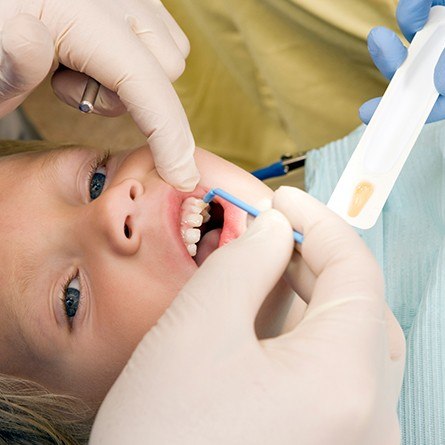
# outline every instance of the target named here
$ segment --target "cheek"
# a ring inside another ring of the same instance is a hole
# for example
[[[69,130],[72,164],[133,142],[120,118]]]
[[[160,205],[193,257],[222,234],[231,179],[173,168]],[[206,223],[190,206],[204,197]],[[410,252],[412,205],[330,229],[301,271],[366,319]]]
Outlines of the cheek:
[[[102,268],[100,277],[98,277],[92,290],[90,309],[91,313],[81,331],[82,338],[75,349],[76,353],[66,374],[71,375],[72,369],[76,370],[72,383],[77,394],[86,399],[101,400],[121,371],[142,338],[159,319],[177,295],[178,291],[176,284],[168,283],[161,283],[150,275],[134,267],[129,268],[121,265],[115,269],[108,269]]]
[[[271,198],[273,194],[270,188],[249,173],[233,164],[211,153],[198,148],[196,151],[196,159],[198,167],[201,173],[201,183],[204,187],[213,188],[219,187],[252,205],[254,205],[266,197]]]
[[[128,261],[124,264],[117,263],[107,270],[102,269],[100,276],[95,282],[93,293],[94,305],[96,312],[97,322],[102,325],[112,326],[115,330],[126,333],[125,337],[143,336],[159,319],[177,295],[180,290],[191,275],[183,270],[175,270],[175,263],[168,264],[164,261],[153,260],[142,265],[139,261]]]

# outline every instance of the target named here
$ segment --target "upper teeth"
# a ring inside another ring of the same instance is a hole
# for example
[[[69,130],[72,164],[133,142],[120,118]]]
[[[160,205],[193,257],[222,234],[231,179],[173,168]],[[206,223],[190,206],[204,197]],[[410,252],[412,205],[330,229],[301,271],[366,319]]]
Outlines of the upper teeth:
[[[191,256],[195,256],[197,251],[196,243],[200,240],[201,234],[199,228],[202,224],[207,222],[210,218],[210,214],[208,212],[209,205],[199,198],[190,197],[185,199],[181,206],[182,210],[180,226],[182,236],[188,251]]]

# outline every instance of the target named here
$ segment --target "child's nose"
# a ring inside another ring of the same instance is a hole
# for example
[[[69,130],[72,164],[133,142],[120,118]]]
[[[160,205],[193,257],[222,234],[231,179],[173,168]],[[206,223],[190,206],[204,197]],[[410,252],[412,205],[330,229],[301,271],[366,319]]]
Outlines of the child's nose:
[[[110,187],[106,190],[94,201],[90,204],[95,209],[92,213],[92,221],[89,223],[100,232],[98,235],[104,235],[112,250],[121,255],[131,255],[136,253],[140,247],[141,239],[140,231],[137,227],[136,221],[138,214],[138,208],[137,199],[144,193],[144,189],[141,183],[134,179],[126,179],[120,183]]]

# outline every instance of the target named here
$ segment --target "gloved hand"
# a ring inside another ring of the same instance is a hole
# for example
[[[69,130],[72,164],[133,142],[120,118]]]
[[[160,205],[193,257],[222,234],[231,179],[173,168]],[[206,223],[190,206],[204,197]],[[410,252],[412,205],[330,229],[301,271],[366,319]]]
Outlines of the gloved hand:
[[[93,427],[90,444],[223,444],[380,445],[399,444],[399,429],[396,411],[404,364],[404,339],[399,326],[384,301],[383,280],[377,263],[356,233],[322,204],[301,191],[288,187],[277,190],[272,205],[286,216],[294,228],[305,234],[300,256],[294,249],[290,225],[283,215],[274,209],[263,212],[251,225],[241,238],[214,252],[194,275],[158,323],[144,338],[103,402]],[[254,332],[254,318],[263,300],[288,266],[292,254],[292,260],[288,272],[291,282],[309,303],[303,319],[290,332],[277,337],[259,341]]]
[[[194,142],[185,113],[171,83],[182,74],[189,49],[189,41],[159,0],[35,0],[0,0],[0,117],[15,109],[50,71],[54,71],[59,63],[70,69],[55,72],[52,83],[58,97],[70,105],[77,107],[86,84],[87,74],[103,84],[96,102],[95,111],[101,114],[114,116],[128,110],[142,132],[147,136],[159,173],[167,182],[183,190],[192,190],[200,177],[193,160]]]
[[[368,39],[368,48],[372,58],[376,66],[386,78],[390,80],[407,56],[407,50],[394,32],[384,27],[378,27],[371,30]],[[397,9],[397,19],[401,30],[408,41],[412,40],[417,31],[421,30],[428,19],[430,10],[432,6],[445,4],[444,0],[400,0]],[[433,109],[428,117],[427,122],[434,122],[445,118],[445,52],[443,52],[436,66],[434,77],[436,88],[440,94]],[[359,114],[362,121],[367,124],[370,120],[381,99],[380,97],[369,100],[360,107]]]

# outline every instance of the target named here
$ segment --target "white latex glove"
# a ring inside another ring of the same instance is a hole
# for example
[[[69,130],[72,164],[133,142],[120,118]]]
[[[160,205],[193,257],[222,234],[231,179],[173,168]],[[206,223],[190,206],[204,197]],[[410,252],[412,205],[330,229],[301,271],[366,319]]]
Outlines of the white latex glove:
[[[144,338],[101,406],[93,428],[90,444],[207,444],[392,445],[399,444],[399,428],[396,410],[404,366],[404,340],[402,332],[384,301],[383,280],[378,265],[362,241],[353,230],[323,205],[303,192],[287,187],[276,191],[273,203],[305,237],[300,258],[296,251],[289,271],[298,287],[301,279],[309,304],[303,320],[286,334],[259,342],[254,332],[254,318],[261,303],[285,270],[293,251],[290,224],[277,210],[267,210],[256,219],[242,237],[212,254],[190,280],[159,322]]]
[[[194,142],[185,113],[171,83],[182,74],[189,49],[188,39],[159,0],[0,0],[0,117],[16,108],[50,71],[55,71],[59,62],[70,69],[55,73],[52,84],[58,97],[70,105],[77,107],[82,95],[88,75],[94,78],[102,84],[95,108],[97,113],[114,116],[128,110],[142,132],[147,136],[159,173],[166,181],[180,189],[192,190],[200,177],[193,160]]]

